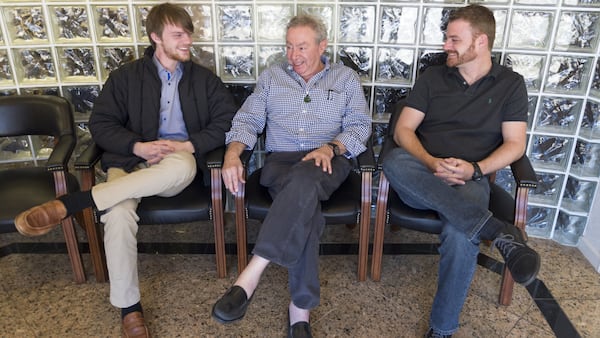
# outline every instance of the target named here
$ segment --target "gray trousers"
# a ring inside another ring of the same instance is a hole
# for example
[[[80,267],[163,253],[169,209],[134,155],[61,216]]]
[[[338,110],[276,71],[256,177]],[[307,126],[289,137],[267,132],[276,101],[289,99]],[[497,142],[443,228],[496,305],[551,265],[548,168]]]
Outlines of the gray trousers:
[[[259,183],[267,188],[274,201],[261,227],[253,253],[288,269],[289,288],[292,302],[298,307],[304,309],[311,309],[319,305],[320,295],[319,268],[319,240],[325,224],[325,219],[321,211],[321,201],[327,200],[330,196],[345,180],[353,166],[347,158],[337,156],[332,161],[332,174],[325,172],[312,161],[300,161],[308,152],[281,152],[267,154]]]

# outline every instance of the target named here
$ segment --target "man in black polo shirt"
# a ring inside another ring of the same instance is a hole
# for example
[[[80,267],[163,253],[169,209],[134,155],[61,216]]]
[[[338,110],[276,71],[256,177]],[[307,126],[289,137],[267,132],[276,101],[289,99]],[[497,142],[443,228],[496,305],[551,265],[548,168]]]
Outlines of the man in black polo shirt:
[[[492,11],[482,6],[471,5],[454,11],[450,14],[444,46],[447,56],[446,65],[429,67],[416,82],[396,125],[393,138],[400,147],[396,149],[384,160],[383,169],[392,187],[406,204],[419,209],[431,209],[437,211],[444,223],[440,239],[440,261],[437,292],[433,303],[427,337],[450,337],[458,328],[459,316],[475,271],[480,239],[493,240],[516,282],[526,285],[535,280],[540,264],[540,256],[525,244],[520,230],[493,217],[488,208],[490,185],[485,176],[503,168],[521,157],[526,148],[527,92],[522,76],[491,61],[491,51],[495,36],[495,22]]]

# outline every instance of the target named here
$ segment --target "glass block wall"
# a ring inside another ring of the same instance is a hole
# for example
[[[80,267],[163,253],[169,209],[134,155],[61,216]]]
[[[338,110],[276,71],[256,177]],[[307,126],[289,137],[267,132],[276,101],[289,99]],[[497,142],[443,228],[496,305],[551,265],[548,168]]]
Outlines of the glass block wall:
[[[351,0],[341,1],[304,0],[286,1],[262,0],[213,0],[185,1],[175,1],[189,10],[195,25],[193,59],[218,73],[240,102],[251,92],[258,75],[266,66],[284,59],[284,35],[286,20],[298,13],[311,13],[323,18],[329,30],[330,42],[327,52],[334,62],[341,62],[355,69],[361,77],[374,119],[374,140],[377,145],[386,129],[389,111],[398,100],[406,96],[419,73],[427,66],[444,60],[441,45],[448,13],[452,8],[478,2],[491,8],[497,20],[497,36],[493,52],[495,61],[511,67],[525,77],[530,101],[527,152],[537,172],[539,186],[531,195],[528,216],[528,233],[533,236],[552,239],[566,245],[576,245],[586,226],[592,203],[597,194],[600,171],[600,61],[599,56],[600,0],[425,0],[419,1]],[[1,0],[0,8],[0,96],[29,93],[63,95],[73,103],[80,132],[80,147],[90,140],[86,125],[94,100],[111,70],[141,55],[148,42],[144,27],[145,16],[156,1],[64,0]],[[43,160],[52,144],[47,140],[31,137],[24,139],[0,139],[0,167],[19,165],[34,165]],[[509,170],[503,170],[498,178],[507,190],[515,189]]]

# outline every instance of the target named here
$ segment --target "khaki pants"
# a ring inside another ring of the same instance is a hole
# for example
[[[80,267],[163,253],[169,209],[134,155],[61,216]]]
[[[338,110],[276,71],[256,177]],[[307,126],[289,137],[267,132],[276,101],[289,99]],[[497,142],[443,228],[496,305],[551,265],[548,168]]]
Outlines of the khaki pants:
[[[150,166],[142,164],[130,174],[119,168],[109,168],[107,182],[98,184],[92,188],[92,196],[97,207],[100,211],[107,210],[99,219],[104,225],[104,240],[107,264],[110,282],[110,301],[112,305],[121,308],[130,306],[140,301],[140,296],[137,263],[137,240],[136,236],[138,228],[137,222],[139,218],[136,213],[137,206],[142,197],[158,195],[164,197],[174,196],[180,192],[192,182],[196,174],[196,163],[193,154],[185,152],[178,152],[166,156],[160,163]]]

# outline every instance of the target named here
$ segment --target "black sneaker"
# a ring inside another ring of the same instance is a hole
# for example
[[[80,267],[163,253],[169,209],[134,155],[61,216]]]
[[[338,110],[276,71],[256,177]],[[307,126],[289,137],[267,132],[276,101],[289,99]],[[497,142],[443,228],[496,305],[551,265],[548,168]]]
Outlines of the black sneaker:
[[[453,336],[451,335],[445,335],[437,333],[431,328],[426,332],[425,338],[450,338]]]
[[[532,249],[526,245],[521,232],[515,225],[507,224],[505,227],[493,241],[493,243],[500,252],[503,257],[508,268],[515,282],[527,286],[535,280],[540,267],[540,256]]]

